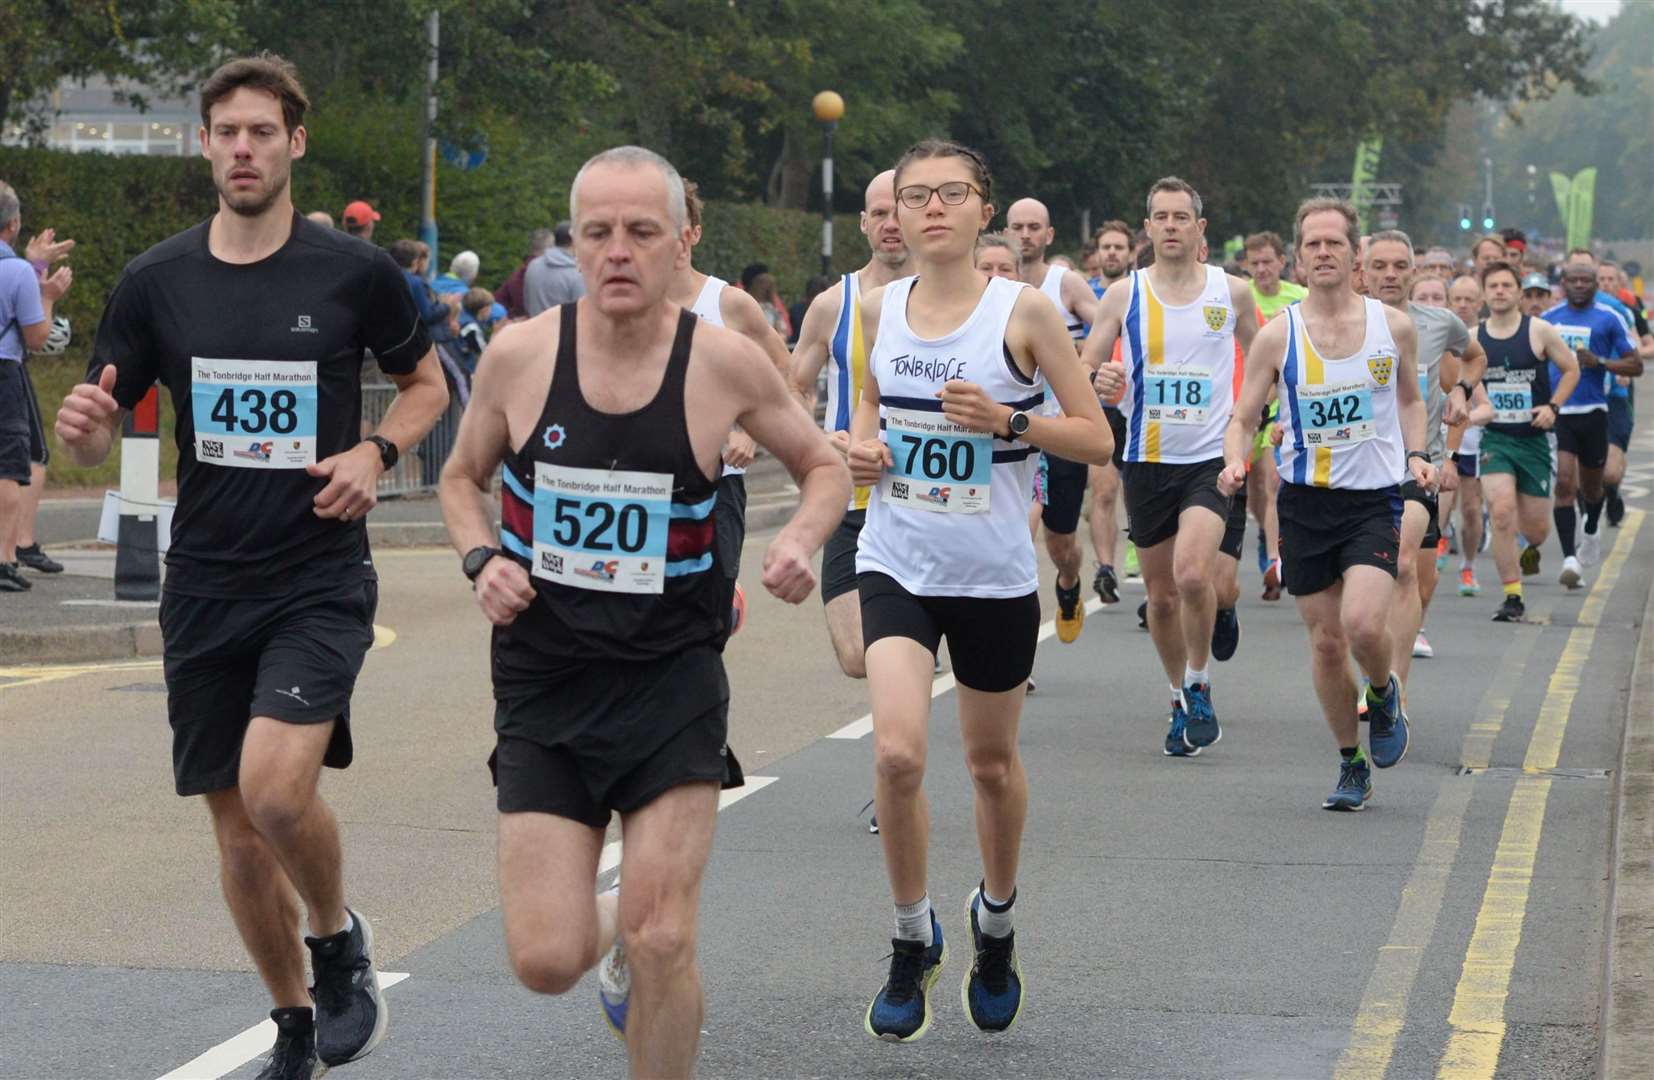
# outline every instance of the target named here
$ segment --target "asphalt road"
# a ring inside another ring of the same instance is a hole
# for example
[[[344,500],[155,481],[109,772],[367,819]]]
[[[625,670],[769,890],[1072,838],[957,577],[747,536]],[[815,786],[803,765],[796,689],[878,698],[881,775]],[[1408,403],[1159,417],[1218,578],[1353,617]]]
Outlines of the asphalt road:
[[[931,1034],[911,1047],[876,1043],[861,1031],[862,1009],[883,978],[892,918],[877,843],[857,814],[871,789],[871,739],[833,737],[866,713],[865,688],[837,673],[816,600],[787,609],[758,588],[759,536],[745,553],[750,627],[731,644],[732,740],[756,789],[723,812],[702,908],[707,1011],[700,1070],[705,1077],[1582,1077],[1595,1075],[1610,788],[1634,646],[1654,563],[1654,524],[1640,512],[1608,536],[1611,553],[1576,594],[1554,585],[1555,541],[1528,595],[1532,626],[1490,624],[1497,596],[1462,599],[1443,585],[1427,624],[1438,655],[1413,667],[1414,747],[1401,767],[1377,775],[1375,801],[1363,815],[1326,814],[1319,803],[1336,778],[1336,755],[1309,688],[1304,631],[1290,603],[1261,604],[1254,566],[1243,567],[1242,649],[1214,675],[1224,741],[1195,760],[1163,757],[1164,687],[1150,643],[1132,615],[1142,590],[1091,616],[1077,644],[1042,643],[1021,739],[1033,793],[1017,915],[1029,1002],[1015,1031],[989,1038],[964,1021],[957,986],[968,965],[960,907],[980,873],[951,692],[936,696],[931,730],[932,894],[952,944]],[[0,1077],[160,1077],[219,1047],[191,1076],[253,1076],[223,1044],[262,1019],[269,1007],[218,898],[214,852],[202,805],[173,797],[158,663],[0,670]],[[394,1020],[385,1046],[340,1074],[357,1078],[621,1077],[625,1057],[600,1020],[591,978],[564,999],[541,999],[516,986],[504,959],[495,885],[486,630],[448,551],[380,551],[382,646],[369,655],[355,701],[358,765],[323,784],[345,830],[347,898],[375,922],[379,968],[411,976],[386,992]],[[1633,507],[1654,509],[1647,494],[1652,445],[1639,452]]]

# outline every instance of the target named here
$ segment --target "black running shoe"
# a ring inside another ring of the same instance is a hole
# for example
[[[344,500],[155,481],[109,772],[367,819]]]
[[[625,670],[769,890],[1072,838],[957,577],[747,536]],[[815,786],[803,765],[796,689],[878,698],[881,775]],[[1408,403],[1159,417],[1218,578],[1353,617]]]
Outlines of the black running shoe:
[[[1106,606],[1115,604],[1119,602],[1118,581],[1113,567],[1108,565],[1099,565],[1094,578],[1093,587],[1097,594],[1101,603]]]
[[[22,565],[46,574],[62,573],[64,566],[44,553],[39,544],[35,543],[27,547],[19,546],[16,550],[18,562]]]
[[[1211,644],[1212,658],[1220,662],[1229,660],[1235,654],[1241,639],[1241,629],[1236,608],[1221,608],[1217,610]]]
[[[1147,600],[1140,604],[1136,612],[1138,620],[1138,629],[1149,630],[1147,611]]]
[[[389,1017],[371,958],[372,930],[362,914],[351,910],[352,928],[324,938],[304,938],[311,952],[315,984],[312,991],[316,1002],[316,1039],[318,1055],[329,1066],[341,1065],[367,1055],[383,1041]]]
[[[1524,602],[1520,596],[1508,593],[1504,598],[1502,605],[1494,615],[1491,621],[1500,622],[1524,622],[1525,611]]]
[[[1625,505],[1622,498],[1618,492],[1613,492],[1607,496],[1605,509],[1607,524],[1611,527],[1620,527],[1625,515]],[[23,552],[19,548],[19,556]]]
[[[0,591],[15,592],[24,592],[32,589],[32,584],[24,577],[16,563],[0,563]]]
[[[317,1057],[315,1029],[312,1011],[307,1008],[284,1008],[272,1010],[270,1015],[277,1028],[275,1043],[263,1069],[257,1075],[256,1080],[312,1080],[325,1074],[328,1068]]]

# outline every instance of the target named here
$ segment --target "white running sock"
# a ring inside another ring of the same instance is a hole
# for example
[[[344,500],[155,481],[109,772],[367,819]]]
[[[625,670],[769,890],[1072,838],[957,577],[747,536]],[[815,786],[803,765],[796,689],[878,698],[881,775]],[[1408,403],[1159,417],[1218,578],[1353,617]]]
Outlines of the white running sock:
[[[1205,684],[1210,684],[1209,669],[1196,671],[1186,665],[1183,683],[1184,687]]]
[[[997,938],[1004,938],[1013,931],[1011,908],[1016,899],[1015,890],[1009,900],[1002,901],[989,896],[984,887],[980,894],[977,915],[978,927],[982,934]]]
[[[1175,684],[1171,684],[1170,687],[1172,704],[1174,708],[1182,704],[1182,688]]]
[[[931,916],[931,902],[927,892],[918,902],[907,905],[895,905],[896,921],[896,937],[906,940],[917,940],[928,946],[934,944]]]

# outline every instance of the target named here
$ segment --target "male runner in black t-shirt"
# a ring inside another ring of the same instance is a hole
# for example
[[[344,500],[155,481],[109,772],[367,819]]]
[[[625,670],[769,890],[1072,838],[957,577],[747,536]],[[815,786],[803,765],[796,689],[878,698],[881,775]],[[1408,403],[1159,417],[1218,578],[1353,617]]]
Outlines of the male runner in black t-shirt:
[[[292,161],[305,152],[305,97],[291,64],[267,55],[225,63],[202,88],[202,147],[220,197],[214,217],[149,249],[126,267],[106,306],[87,379],[64,400],[56,431],[79,465],[103,461],[122,411],[136,406],[156,380],[165,385],[175,405],[179,492],[160,614],[177,792],[206,795],[219,845],[224,892],[235,921],[276,1006],[277,1042],[261,1078],[310,1077],[317,1059],[333,1066],[363,1056],[383,1039],[387,1018],[371,961],[372,928],[344,904],[338,825],[316,790],[320,769],[350,764],[349,698],[372,634],[377,590],[363,519],[375,504],[378,475],[424,435],[448,403],[445,385],[400,273],[388,256],[363,241],[317,226],[294,212],[288,183]],[[360,371],[367,350],[399,390],[377,433],[362,438]],[[300,898],[305,903],[315,980],[314,1021],[298,929]]]

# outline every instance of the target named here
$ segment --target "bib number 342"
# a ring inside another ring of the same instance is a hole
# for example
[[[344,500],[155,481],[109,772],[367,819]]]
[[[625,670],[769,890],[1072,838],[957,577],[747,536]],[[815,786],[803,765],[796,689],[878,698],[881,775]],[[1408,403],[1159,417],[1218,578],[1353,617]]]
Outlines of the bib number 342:
[[[193,358],[192,363],[191,407],[197,461],[225,467],[264,469],[300,469],[316,461],[317,408],[318,394],[315,362],[295,362]]]

